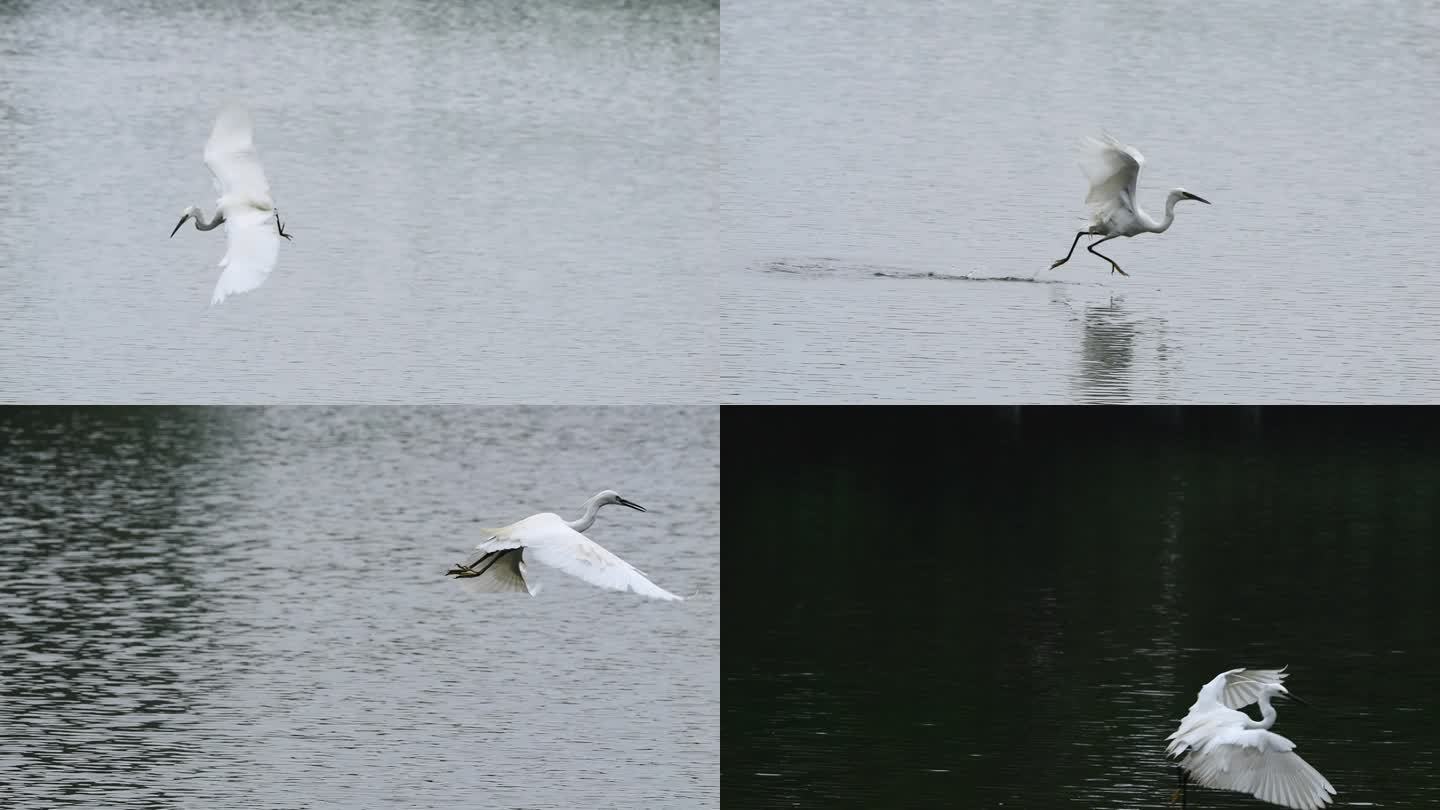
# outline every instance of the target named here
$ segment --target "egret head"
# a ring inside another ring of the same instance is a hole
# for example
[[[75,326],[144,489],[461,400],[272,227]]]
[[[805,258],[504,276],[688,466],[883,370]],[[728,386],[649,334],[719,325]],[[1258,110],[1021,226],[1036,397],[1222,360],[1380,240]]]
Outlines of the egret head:
[[[1201,202],[1209,205],[1209,201],[1202,198],[1182,188],[1175,188],[1170,194],[1178,200],[1192,200]]]
[[[182,215],[179,221],[173,230],[170,236],[173,237],[183,224],[192,217],[199,218],[200,212],[198,208],[194,206],[190,206],[182,211]]]
[[[617,504],[643,512],[647,511],[645,508],[633,502],[626,500],[613,490],[606,490],[596,494],[597,505]]]
[[[1262,694],[1266,694],[1278,697],[1284,697],[1306,706],[1310,705],[1307,702],[1292,694],[1284,685],[1277,683],[1267,684],[1262,688]]]

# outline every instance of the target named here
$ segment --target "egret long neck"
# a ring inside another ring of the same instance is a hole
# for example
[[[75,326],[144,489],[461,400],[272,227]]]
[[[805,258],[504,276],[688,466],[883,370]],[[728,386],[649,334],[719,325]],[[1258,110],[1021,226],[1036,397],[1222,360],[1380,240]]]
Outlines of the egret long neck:
[[[202,222],[203,211],[201,211],[194,216],[194,223],[197,230],[206,231],[216,228],[225,221],[222,212],[217,209],[212,219],[208,223]]]
[[[579,518],[573,521],[566,521],[568,526],[578,532],[585,532],[593,523],[600,507],[598,495],[588,500],[584,507],[584,514]]]
[[[1176,203],[1181,199],[1178,195],[1172,194],[1167,197],[1165,209],[1165,218],[1159,223],[1154,225],[1151,229],[1153,233],[1162,233],[1168,229],[1172,224],[1174,220],[1174,211]]]
[[[1271,695],[1267,692],[1261,694],[1258,701],[1261,709],[1262,717],[1261,721],[1247,720],[1244,726],[1249,729],[1269,729],[1273,724],[1277,717],[1276,711],[1271,704]]]

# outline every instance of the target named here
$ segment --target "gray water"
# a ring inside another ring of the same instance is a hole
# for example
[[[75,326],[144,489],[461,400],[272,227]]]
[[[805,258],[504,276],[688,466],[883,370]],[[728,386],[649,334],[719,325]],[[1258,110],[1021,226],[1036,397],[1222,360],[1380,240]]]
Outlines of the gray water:
[[[0,692],[0,752],[6,807],[528,807],[716,807],[719,771],[719,588],[718,415],[714,409],[426,409],[368,408],[32,410],[0,408]],[[611,486],[651,511],[603,510],[588,535],[688,600],[677,604],[604,591],[550,570],[533,570],[546,589],[540,596],[477,596],[442,574],[477,541],[475,530],[551,509],[570,516],[587,496]]]
[[[724,239],[721,337],[722,397],[738,401],[1318,402],[1434,401],[1440,394],[1440,293],[1432,256],[1440,162],[1433,101],[1440,96],[1440,4],[1329,1],[1304,8],[1281,2],[1151,3],[892,3],[727,1],[722,23],[727,149],[720,187]],[[1068,265],[1049,271],[1084,224],[1086,183],[1077,165],[1077,141],[1104,128],[1138,147],[1147,159],[1138,184],[1141,205],[1160,218],[1167,189],[1182,185],[1214,204],[1182,203],[1168,233],[1111,241],[1102,249],[1132,275],[1123,279],[1081,248]]]
[[[326,401],[637,403],[713,401],[717,220],[712,203],[719,8],[712,2],[331,2],[292,4],[131,2],[0,2],[0,347],[0,399],[11,401],[204,403]],[[292,241],[283,243],[277,267],[261,289],[207,309],[225,244],[222,232],[168,234],[187,205],[213,210],[215,194],[200,151],[226,98],[238,98],[252,107],[257,147]]]
[[[1440,433],[1432,416],[1410,416],[1409,429],[1391,429],[1402,414],[1327,420],[1311,410],[1256,419],[1236,414],[1185,430],[1158,429],[1141,414],[1030,414],[1019,423],[997,423],[980,410],[857,409],[821,414],[787,408],[724,416],[725,525],[765,566],[730,566],[727,587],[750,596],[726,606],[722,783],[727,807],[1169,808],[1177,777],[1164,746],[1203,683],[1231,667],[1289,667],[1288,685],[1311,705],[1278,703],[1274,729],[1336,787],[1336,807],[1423,808],[1439,802],[1440,731],[1434,717],[1440,674],[1435,537],[1440,518]],[[1269,807],[1243,794],[1190,791],[1191,810]],[[776,589],[772,572],[803,572]]]

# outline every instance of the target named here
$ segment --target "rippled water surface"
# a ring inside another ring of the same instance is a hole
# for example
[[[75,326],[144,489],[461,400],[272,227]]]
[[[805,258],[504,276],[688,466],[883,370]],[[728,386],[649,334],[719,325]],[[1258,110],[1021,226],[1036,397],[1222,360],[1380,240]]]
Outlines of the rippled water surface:
[[[718,419],[714,410],[310,409],[0,411],[0,762],[7,772],[5,807],[714,807],[718,805],[719,641]],[[599,590],[550,570],[535,571],[546,588],[542,596],[477,597],[442,575],[475,541],[476,525],[499,525],[541,510],[572,516],[586,496],[611,486],[651,511],[603,510],[589,535],[689,601],[667,604]]]
[[[1433,774],[1440,761],[1440,732],[1433,720],[1440,691],[1435,537],[1440,521],[1440,432],[1431,425],[1390,431],[1359,420],[1306,423],[1309,415],[1232,416],[1210,424],[1135,427],[1139,416],[995,419],[981,413],[860,410],[822,415],[791,410],[724,418],[726,531],[766,565],[730,565],[728,587],[750,596],[727,607],[723,686],[723,785],[727,807],[1167,808],[1177,781],[1163,746],[1203,683],[1232,666],[1290,666],[1289,686],[1312,705],[1278,704],[1276,729],[1335,786],[1338,807],[1431,807],[1440,799]],[[1249,796],[1204,791],[1190,793],[1190,808],[1259,808]]]
[[[740,0],[726,4],[722,27],[728,157],[720,184],[725,234],[723,263],[722,396],[738,401],[1065,402],[1432,402],[1440,397],[1440,284],[1431,257],[1440,163],[1433,99],[1440,96],[1440,4],[1330,1],[1298,10],[1281,2],[1180,4],[758,2]],[[1068,265],[1049,272],[1083,223],[1086,186],[1073,145],[1103,128],[1138,146],[1147,159],[1139,184],[1140,205],[1160,219],[1166,190],[1182,185],[1214,204],[1181,203],[1168,233],[1112,241],[1102,248],[1132,275],[1124,279],[1081,249]]]
[[[712,271],[718,227],[712,203],[719,6],[712,2],[318,2],[314,3],[32,2],[0,2],[0,345],[0,401],[205,403],[326,401],[644,403],[713,401],[713,338],[718,315]],[[293,242],[283,242],[277,267],[262,288],[207,310],[225,245],[222,231],[169,233],[186,205],[213,210],[216,195],[200,153],[224,99],[239,98],[254,110],[256,145]]]

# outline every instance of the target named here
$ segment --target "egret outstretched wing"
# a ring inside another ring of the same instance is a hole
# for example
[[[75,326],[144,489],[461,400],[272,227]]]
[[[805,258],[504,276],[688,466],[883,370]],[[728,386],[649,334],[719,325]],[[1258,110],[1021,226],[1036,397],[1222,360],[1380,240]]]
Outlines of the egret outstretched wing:
[[[524,560],[543,563],[597,586],[618,591],[631,591],[650,598],[673,600],[681,598],[654,584],[641,572],[617,556],[568,526],[562,518],[552,513],[542,513],[530,517],[497,531],[495,536],[477,546],[477,551],[486,552],[505,548],[523,547]],[[476,568],[484,567],[483,561]]]
[[[1167,753],[1173,757],[1201,745],[1217,731],[1234,724],[1236,717],[1231,710],[1237,710],[1256,702],[1264,687],[1278,684],[1289,675],[1281,670],[1236,668],[1221,673],[1201,687],[1194,702],[1181,722],[1176,732],[1168,737]]]
[[[1182,791],[1186,774],[1201,786],[1247,793],[1259,799],[1296,810],[1318,810],[1331,802],[1336,792],[1327,780],[1294,752],[1294,742],[1269,730],[1278,718],[1271,700],[1276,697],[1294,697],[1281,682],[1288,675],[1282,670],[1238,669],[1225,671],[1204,685],[1177,730],[1168,739],[1167,754],[1182,757]],[[1257,722],[1239,708],[1258,702],[1262,719]]]
[[[528,581],[526,564],[535,560],[554,567],[597,586],[618,591],[630,591],[649,598],[675,600],[681,598],[653,584],[644,574],[581,534],[592,525],[600,508],[613,503],[643,512],[645,508],[622,497],[613,490],[603,490],[586,501],[584,514],[575,521],[566,521],[552,513],[536,514],[505,527],[486,530],[487,538],[476,547],[476,554],[471,561],[450,569],[446,575],[469,580],[492,578],[496,580],[479,588],[488,591],[526,591],[534,595],[540,589]]]
[[[247,109],[238,103],[230,103],[225,106],[218,116],[210,137],[204,149],[204,161],[214,176],[217,191],[222,197],[222,208],[225,196],[234,195],[253,204],[259,204],[266,208],[273,207],[269,186],[253,142],[253,125]]]
[[[1193,779],[1203,786],[1246,793],[1264,801],[1298,810],[1319,810],[1331,802],[1336,791],[1322,775],[1294,752],[1294,743],[1287,738],[1264,729],[1245,729],[1233,728],[1221,732],[1190,754],[1185,765]]]
[[[221,109],[204,151],[205,163],[210,170],[219,196],[216,216],[207,222],[200,209],[192,205],[185,209],[171,236],[188,220],[194,218],[196,230],[209,231],[224,222],[228,249],[220,263],[222,273],[212,294],[211,306],[217,305],[231,295],[252,290],[264,283],[276,264],[279,237],[290,238],[282,229],[270,195],[269,186],[254,147],[252,122],[244,106],[232,102]]]
[[[1134,148],[1121,143],[1107,133],[1100,139],[1090,137],[1086,139],[1088,165],[1081,164],[1091,184],[1086,200],[1097,222],[1110,222],[1126,216],[1133,217],[1137,208],[1136,193],[1139,172],[1144,162],[1143,156]]]
[[[252,290],[262,285],[275,266],[278,257],[279,239],[275,224],[273,211],[264,211],[248,206],[235,206],[225,212],[227,250],[219,265],[223,270],[212,295],[211,306],[222,303],[227,296]]]

